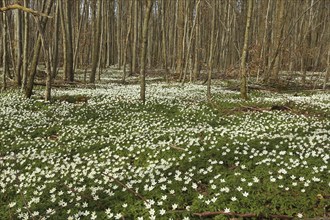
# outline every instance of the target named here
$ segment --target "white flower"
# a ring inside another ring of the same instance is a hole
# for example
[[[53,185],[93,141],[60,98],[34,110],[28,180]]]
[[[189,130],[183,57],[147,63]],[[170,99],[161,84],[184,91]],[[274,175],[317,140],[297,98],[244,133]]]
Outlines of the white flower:
[[[159,209],[159,214],[162,215],[163,215],[167,212],[163,209],[161,209],[160,211]]]
[[[149,212],[149,213],[152,217],[155,213],[155,210],[154,209],[150,209]]]
[[[54,210],[50,208],[46,210],[46,214],[51,214],[55,211]]]
[[[13,208],[16,204],[16,202],[12,202],[11,203],[10,202],[8,206],[10,207],[8,208]]]
[[[259,179],[256,177],[254,177],[253,180],[256,184],[257,183],[259,182]]]
[[[232,202],[233,201],[237,201],[237,198],[235,197],[231,197]]]
[[[230,208],[225,208],[224,213],[229,213],[230,212]]]
[[[244,197],[248,197],[249,193],[245,191],[243,194]]]
[[[303,214],[302,213],[298,213],[297,216],[298,218],[302,218],[303,216]]]
[[[39,212],[38,211],[34,211],[32,214],[32,216],[38,216],[39,214]]]
[[[123,216],[122,215],[121,213],[117,213],[115,216],[115,219],[119,219]]]
[[[91,220],[95,220],[97,217],[96,212],[92,212],[91,219]]]
[[[178,206],[177,204],[173,204],[172,207],[173,210],[176,210]]]

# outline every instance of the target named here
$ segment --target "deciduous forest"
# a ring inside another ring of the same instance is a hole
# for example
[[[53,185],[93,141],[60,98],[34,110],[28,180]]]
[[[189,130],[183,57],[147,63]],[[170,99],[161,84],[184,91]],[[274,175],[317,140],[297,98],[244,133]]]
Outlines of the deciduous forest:
[[[330,0],[0,0],[0,219],[232,219],[330,219],[330,81]]]

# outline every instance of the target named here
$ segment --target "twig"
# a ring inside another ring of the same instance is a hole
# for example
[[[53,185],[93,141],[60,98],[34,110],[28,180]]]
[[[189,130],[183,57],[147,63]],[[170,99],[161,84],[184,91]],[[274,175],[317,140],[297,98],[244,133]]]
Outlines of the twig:
[[[130,188],[125,184],[121,182],[121,181],[114,177],[109,174],[105,173],[102,173],[112,179],[114,182],[126,189],[130,192],[135,196],[142,200],[142,201],[146,201],[146,198],[144,197],[140,194],[136,192],[132,189]]]

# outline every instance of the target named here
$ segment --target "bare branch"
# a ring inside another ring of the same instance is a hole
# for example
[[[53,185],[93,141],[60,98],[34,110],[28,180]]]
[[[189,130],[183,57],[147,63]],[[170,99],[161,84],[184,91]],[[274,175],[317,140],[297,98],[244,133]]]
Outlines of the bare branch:
[[[23,11],[27,13],[29,13],[35,16],[40,16],[50,18],[51,18],[53,17],[46,14],[36,11],[30,8],[25,7],[18,4],[13,4],[11,5],[5,6],[1,8],[0,7],[0,12],[5,12],[11,10],[19,10]]]

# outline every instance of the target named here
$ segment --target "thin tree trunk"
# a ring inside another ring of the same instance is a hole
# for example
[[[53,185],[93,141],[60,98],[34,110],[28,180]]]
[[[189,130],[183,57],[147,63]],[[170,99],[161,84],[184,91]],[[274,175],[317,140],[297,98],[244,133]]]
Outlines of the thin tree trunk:
[[[29,40],[29,17],[28,13],[24,13],[24,37],[23,42],[24,40],[23,47],[23,54],[22,73],[22,86],[21,88],[23,92],[26,87],[28,71],[28,58]],[[28,0],[24,0],[24,7],[28,7]]]
[[[134,4],[134,20],[133,18],[134,24],[133,40],[132,51],[132,68],[131,72],[133,73],[137,72],[136,71],[137,62],[136,64],[137,58],[137,49],[138,31],[138,1],[135,1]]]
[[[213,67],[213,54],[214,50],[215,30],[215,22],[216,18],[215,14],[216,12],[215,1],[212,6],[212,16],[211,33],[211,39],[209,53],[208,67],[208,71],[207,88],[207,99],[210,100],[211,100],[211,83]]]
[[[82,24],[83,24],[86,12],[87,5],[87,1],[85,0],[83,5],[82,14],[81,19],[80,17],[79,27],[77,31],[77,35],[75,43],[75,48],[73,58],[73,71],[75,72],[77,65],[77,60],[79,48],[80,42],[80,36],[82,28]]]
[[[146,60],[146,56],[148,40],[148,27],[150,16],[151,11],[153,3],[153,0],[147,0],[147,4],[145,10],[145,15],[143,25],[142,34],[142,38],[141,57],[141,71],[140,76],[141,86],[140,93],[140,97],[143,103],[145,103],[146,97],[145,99],[146,85],[145,79],[146,73],[145,75]]]
[[[189,64],[190,66],[190,55],[192,40],[196,31],[195,27],[196,25],[196,21],[198,17],[199,10],[200,0],[198,0],[195,11],[196,14],[194,18],[189,39],[187,51],[187,58],[185,64],[182,80],[182,85],[184,85],[186,76],[188,69]],[[190,79],[191,81],[191,78]]]
[[[176,73],[179,74],[179,81],[182,73],[183,52],[182,50],[183,48],[184,38],[184,29],[185,25],[184,18],[184,6],[185,0],[180,0],[178,1],[177,14],[177,40],[176,53],[177,58],[176,69]]]
[[[8,39],[7,34],[7,21],[6,23],[7,18],[5,13],[2,13],[2,36],[3,54],[3,67],[2,84],[2,90],[5,90],[7,86],[6,78],[9,73],[8,57],[7,50]],[[5,5],[5,0],[2,1],[3,5]]]
[[[30,66],[30,70],[28,78],[27,85],[25,91],[25,96],[29,99],[32,95],[33,88],[35,75],[37,71],[37,67],[39,59],[40,51],[42,45],[40,33],[39,33],[34,47],[32,61]],[[45,10],[43,13],[47,15],[50,13],[53,2],[52,0],[47,0],[49,1],[44,1],[43,4],[46,4]],[[45,29],[48,18],[43,17],[40,22],[41,30],[44,31]]]
[[[247,90],[247,81],[246,76],[247,70],[246,65],[246,61],[248,50],[249,33],[250,31],[251,21],[253,6],[253,0],[248,0],[248,10],[247,14],[245,31],[244,42],[241,60],[241,78],[240,93],[242,98],[246,100],[248,99]]]
[[[15,13],[15,28],[16,26],[15,35],[15,41],[17,62],[16,63],[16,77],[15,75],[17,85],[19,88],[22,84],[22,77],[21,73],[22,69],[22,23],[21,14],[22,12],[18,10],[16,10]]]
[[[95,83],[96,72],[98,64],[100,53],[99,54],[100,46],[101,28],[101,18],[102,0],[98,0],[97,16],[97,25],[95,34],[94,39],[93,47],[94,47],[93,51],[92,60],[92,68],[90,78],[90,83]]]
[[[67,61],[66,69],[66,73],[67,79],[69,82],[73,82],[74,80],[74,69],[73,64],[74,66],[73,53],[73,49],[72,24],[72,7],[73,1],[65,1],[64,6],[65,4],[65,14],[64,12],[65,24],[66,39],[67,49],[67,58],[66,63]]]
[[[267,38],[268,34],[268,27],[269,27],[268,23],[270,7],[270,4],[272,0],[268,0],[267,4],[267,8],[265,17],[264,28],[264,34],[262,44],[262,48],[260,54],[260,55],[259,59],[262,63],[263,59],[269,59],[267,58],[266,58],[268,50],[269,44],[266,43]],[[261,68],[259,64],[257,72],[257,77],[256,82],[260,81],[259,80],[259,75],[260,77]]]
[[[165,71],[165,79],[167,83],[169,79],[169,74],[167,62],[167,56],[166,39],[166,29],[165,22],[166,16],[165,12],[166,12],[165,0],[162,0],[162,33],[162,43],[163,61],[163,67]]]
[[[123,73],[122,82],[124,83],[126,79],[126,65],[128,53],[128,45],[131,32],[132,22],[131,23],[131,19],[129,16],[128,20],[129,24],[128,23],[128,28],[126,37],[124,47],[124,57],[123,66],[124,70],[123,68]],[[132,10],[132,6],[133,2],[132,0],[129,5],[129,12],[126,12],[131,15],[132,13],[131,14]]]
[[[58,0],[57,3],[59,5],[60,9],[61,26],[62,38],[63,56],[63,80],[67,82],[68,76],[67,68],[68,62],[67,63],[68,58],[68,48],[67,37],[65,17],[65,3],[63,4],[61,0]]]
[[[121,69],[122,60],[121,59],[121,53],[122,55],[121,48],[121,14],[122,9],[121,4],[122,4],[121,0],[120,0],[118,1],[117,2],[117,55],[118,69]]]
[[[198,79],[200,67],[200,49],[201,45],[200,36],[201,35],[200,30],[200,23],[201,19],[200,16],[200,12],[196,13],[197,20],[195,28],[196,28],[195,32],[196,32],[195,42],[194,59],[193,76],[190,77],[190,81],[195,81]]]
[[[52,73],[52,77],[54,80],[57,74],[58,60],[58,50],[59,32],[59,24],[60,16],[60,7],[59,0],[56,5],[55,15],[54,30],[54,35],[53,46],[54,44],[53,51],[53,58]]]
[[[45,101],[50,101],[51,99],[51,85],[52,81],[51,66],[51,61],[49,57],[49,49],[47,49],[45,40],[45,36],[44,31],[41,26],[40,21],[38,17],[34,17],[35,19],[41,41],[46,67],[46,84],[45,97]]]

